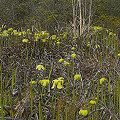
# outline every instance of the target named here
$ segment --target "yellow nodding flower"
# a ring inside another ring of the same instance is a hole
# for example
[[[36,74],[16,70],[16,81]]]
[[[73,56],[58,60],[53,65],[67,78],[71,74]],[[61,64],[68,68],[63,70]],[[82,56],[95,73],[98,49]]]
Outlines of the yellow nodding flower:
[[[102,27],[96,26],[95,26],[92,28],[96,31],[97,30],[102,30]]]
[[[17,30],[13,30],[13,33],[12,34],[16,36],[18,35],[18,34]]]
[[[10,33],[12,33],[13,29],[14,28],[9,28],[8,31]]]
[[[82,115],[83,111],[82,108],[79,112],[79,115]]]
[[[42,79],[44,80],[40,80],[39,83],[43,86],[45,87],[46,86],[51,82],[47,79]]]
[[[59,81],[58,80],[57,87],[58,89],[62,89],[63,87],[62,82],[63,80]]]
[[[95,104],[95,101],[93,100],[92,99],[89,103],[93,105]]]
[[[2,34],[3,37],[8,37],[9,35],[7,30],[4,30]]]
[[[82,110],[82,108],[79,112],[79,115],[86,116],[88,115],[88,110]]]
[[[83,116],[87,116],[88,115],[88,111],[87,110],[83,110],[82,114]]]
[[[17,32],[13,34],[16,36],[18,36],[18,32]]]
[[[110,31],[109,36],[112,36],[114,34],[111,32]]]
[[[46,33],[46,35],[48,38],[50,34],[48,33]]]
[[[52,81],[53,85],[51,89],[55,89],[54,88],[57,84],[58,83],[57,79],[56,79]]]
[[[71,64],[69,62],[65,62],[64,64],[65,66],[69,66]]]
[[[46,31],[41,31],[42,36],[43,35],[46,34]]]
[[[71,54],[71,56],[74,60],[76,58],[76,54]]]
[[[116,56],[120,57],[120,53]]]
[[[43,65],[37,65],[36,69],[40,70],[43,69],[44,71],[45,67],[44,69]]]
[[[16,33],[17,31],[18,30],[13,30],[13,33]]]
[[[30,31],[30,29],[27,29],[27,33],[31,32]]]
[[[27,43],[28,41],[28,39],[23,39],[22,41],[23,43]]]
[[[58,89],[62,89],[63,87],[63,82],[65,81],[61,80],[65,78],[61,77],[52,81],[53,85],[51,89],[55,89],[54,88],[56,85]]]
[[[82,77],[78,74],[77,73],[74,77],[75,80],[80,80],[80,77]]]
[[[42,31],[39,33],[39,37],[45,39],[43,38],[49,37],[49,33],[46,32],[46,31]]]
[[[57,62],[64,63],[64,59],[61,58],[61,59]]]
[[[57,39],[56,38],[56,35],[52,35],[50,38],[53,40]]]
[[[36,85],[36,81],[30,81],[30,85]]]
[[[77,39],[77,37],[73,37],[73,40]]]
[[[22,31],[22,35],[25,36],[26,34],[26,32],[24,31]]]
[[[59,45],[60,43],[58,40],[57,44]]]
[[[100,80],[100,84],[101,84],[107,79],[105,78],[101,78]]]

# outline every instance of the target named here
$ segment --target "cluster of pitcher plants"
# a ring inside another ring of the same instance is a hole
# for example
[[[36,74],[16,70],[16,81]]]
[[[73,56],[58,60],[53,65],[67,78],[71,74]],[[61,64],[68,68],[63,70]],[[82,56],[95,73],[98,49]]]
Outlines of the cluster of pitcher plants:
[[[94,120],[103,119],[120,120],[120,86],[119,78],[120,70],[120,57],[119,38],[115,31],[104,28],[97,26],[93,26],[89,32],[86,36],[81,36],[81,38],[72,36],[72,35],[68,30],[64,32],[55,35],[51,35],[46,31],[30,30],[32,29],[22,30],[15,30],[12,28],[7,28],[7,26],[1,26],[0,31],[0,96],[0,110],[1,108],[0,117],[2,120],[9,119],[30,120],[28,119],[37,120],[81,120],[85,119]]]

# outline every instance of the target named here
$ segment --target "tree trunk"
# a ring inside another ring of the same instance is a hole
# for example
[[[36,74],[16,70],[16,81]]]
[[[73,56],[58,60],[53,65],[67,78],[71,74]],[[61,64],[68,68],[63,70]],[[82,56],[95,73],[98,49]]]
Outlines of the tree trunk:
[[[82,2],[83,6],[83,25],[82,30],[82,34],[84,34],[85,28],[85,12],[84,1]]]
[[[82,21],[81,8],[81,1],[83,0],[79,0],[79,7],[80,11],[79,9],[80,13],[80,17],[79,15],[80,19],[79,23],[80,25],[80,38],[82,34]]]
[[[73,13],[73,29],[74,37],[76,37],[76,23],[75,10],[75,0],[72,0]]]
[[[88,28],[88,32],[89,32],[92,19],[92,0],[90,0],[90,4],[89,13],[89,19]]]

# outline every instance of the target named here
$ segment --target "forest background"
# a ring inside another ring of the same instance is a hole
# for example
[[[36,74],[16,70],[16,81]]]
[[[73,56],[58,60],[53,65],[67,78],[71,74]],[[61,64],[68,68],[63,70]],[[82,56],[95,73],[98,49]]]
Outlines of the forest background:
[[[79,7],[79,0],[78,1],[74,0],[1,0],[0,3],[0,24],[2,25],[3,23],[7,25],[7,27],[14,27],[15,29],[18,28],[22,27],[24,28],[28,28],[33,25],[35,25],[37,28],[38,29],[46,30],[51,33],[57,32],[55,31],[58,30],[60,31],[62,28],[63,32],[69,25],[72,29],[73,19],[73,8],[75,5],[75,11],[77,11],[76,13],[80,10],[76,7]],[[120,14],[119,0],[80,0],[81,4],[81,14],[82,12],[83,14],[83,9],[86,18],[85,20],[86,22],[89,21],[89,14],[91,14],[92,21],[91,24],[94,25],[98,25],[102,27],[112,28],[119,28],[120,26],[120,18],[119,20],[120,15],[119,12]],[[92,1],[91,13],[89,12],[91,3]],[[76,20],[76,22],[79,13],[77,14],[75,14]],[[83,17],[83,15],[82,13],[82,17]]]

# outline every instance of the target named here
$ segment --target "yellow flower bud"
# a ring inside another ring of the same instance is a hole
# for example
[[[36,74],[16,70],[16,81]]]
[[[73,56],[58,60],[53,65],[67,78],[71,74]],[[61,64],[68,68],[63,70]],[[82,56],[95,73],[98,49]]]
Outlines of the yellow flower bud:
[[[74,51],[75,49],[75,47],[73,47],[70,49]]]
[[[93,100],[92,99],[89,103],[93,105],[95,104],[95,101]]]
[[[57,42],[58,46],[60,43],[61,42]]]
[[[63,63],[66,65],[64,66],[69,66],[71,64],[68,62]]]
[[[77,73],[74,77],[75,80],[80,80],[80,75],[78,74]]]
[[[98,99],[96,96],[95,100],[97,101]]]
[[[86,110],[82,110],[82,108],[79,112],[79,115],[86,116],[88,115],[88,111]]]
[[[37,65],[36,69],[40,70],[43,69],[44,71],[45,67],[44,69],[43,65]]]
[[[82,114],[83,116],[87,116],[88,115],[88,111],[87,110],[83,110]]]
[[[42,79],[44,80],[40,80],[39,83],[43,86],[45,87],[46,86],[51,82],[47,79]]]
[[[28,41],[28,39],[23,39],[22,42],[27,43]]]
[[[100,84],[102,84],[106,79],[105,78],[101,78],[100,80]]]
[[[120,57],[120,53],[116,56]]]
[[[4,30],[2,35],[4,36],[2,37],[8,37],[9,35],[7,30]]]
[[[10,33],[12,33],[13,29],[14,28],[9,28],[8,31]]]
[[[83,52],[85,52],[85,49],[83,49]]]
[[[61,59],[57,62],[64,63],[64,59]]]

